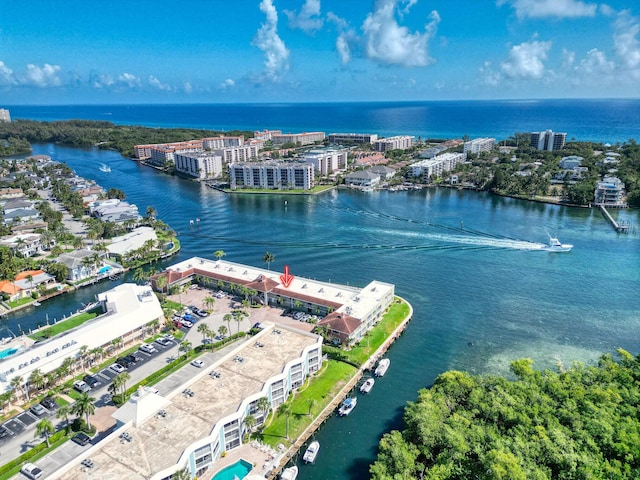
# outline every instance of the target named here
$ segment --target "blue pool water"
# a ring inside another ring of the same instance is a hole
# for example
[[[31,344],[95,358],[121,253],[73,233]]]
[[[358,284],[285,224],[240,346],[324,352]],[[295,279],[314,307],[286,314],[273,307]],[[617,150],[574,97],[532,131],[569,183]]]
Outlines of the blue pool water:
[[[103,266],[99,271],[99,274],[103,274],[109,271],[112,267],[108,265],[107,266]]]
[[[212,480],[234,480],[236,477],[241,480],[245,478],[249,473],[253,469],[252,464],[244,460],[240,459],[235,463],[227,467],[226,467],[215,475]]]
[[[16,348],[10,348],[0,352],[0,359],[3,359],[8,357],[16,353],[19,350]]]

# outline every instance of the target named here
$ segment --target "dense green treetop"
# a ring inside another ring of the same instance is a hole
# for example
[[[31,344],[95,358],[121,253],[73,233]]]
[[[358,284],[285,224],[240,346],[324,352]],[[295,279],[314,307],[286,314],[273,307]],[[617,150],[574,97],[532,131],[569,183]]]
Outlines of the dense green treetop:
[[[118,150],[123,156],[132,157],[134,152],[133,145],[144,144],[167,143],[217,136],[223,133],[218,131],[197,129],[179,128],[152,128],[140,126],[116,125],[110,122],[102,121],[76,120],[46,122],[27,120],[16,120],[9,123],[0,121],[0,139],[11,139],[23,146],[24,141],[35,143],[56,143],[78,147],[85,147],[96,146],[100,148]],[[225,133],[231,135],[244,135],[251,138],[254,132],[234,131]]]
[[[617,362],[609,355],[602,356],[597,366],[587,366],[577,363],[568,371],[534,371],[532,359],[522,359],[512,363],[511,370],[518,377],[514,381],[495,376],[475,376],[461,371],[449,371],[439,376],[431,388],[421,390],[417,401],[409,403],[404,414],[405,430],[385,434],[380,443],[378,458],[369,470],[374,480],[401,479],[510,479],[640,479],[640,356],[635,358],[625,350],[618,350],[621,360]]]

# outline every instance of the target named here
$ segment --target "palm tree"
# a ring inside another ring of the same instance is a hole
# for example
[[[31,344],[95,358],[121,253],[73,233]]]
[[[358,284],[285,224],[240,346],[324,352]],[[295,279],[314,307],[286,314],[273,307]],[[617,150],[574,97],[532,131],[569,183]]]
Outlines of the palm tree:
[[[47,443],[47,448],[51,447],[50,446],[49,436],[55,432],[55,428],[51,421],[44,417],[41,421],[36,424],[36,433],[35,437],[39,437],[44,435]]]
[[[268,251],[267,251],[263,257],[262,256],[262,261],[268,264],[268,270],[270,270],[270,265],[274,260],[275,262],[275,255]]]
[[[147,215],[147,219],[152,222],[155,218],[157,213],[157,210],[152,206],[148,206],[146,210]]]
[[[20,376],[15,376],[10,382],[10,387],[11,385],[13,391],[18,392],[23,383],[23,378]]]
[[[205,340],[210,333],[210,330],[207,324],[203,323],[200,323],[197,328],[197,332],[203,335],[203,341]]]
[[[45,377],[39,369],[34,369],[31,374],[28,381],[29,385],[35,387],[36,391],[41,390],[44,386],[45,381]]]
[[[160,292],[164,292],[168,282],[168,279],[166,274],[165,274],[158,276],[156,279],[156,287]]]
[[[289,438],[289,418],[292,410],[289,402],[286,402],[280,406],[280,413],[284,415],[286,415],[286,427],[285,434],[287,441]]]
[[[232,315],[233,319],[237,322],[237,333],[239,333],[240,325],[240,324],[243,320],[245,316],[248,317],[248,313],[246,311],[238,309],[236,309],[232,311]]]
[[[271,409],[271,404],[268,399],[267,397],[262,397],[257,400],[256,406],[263,414],[263,421],[266,421],[266,418],[270,409]]]
[[[134,271],[132,279],[137,283],[141,283],[146,280],[147,276],[147,275],[143,269],[143,268],[139,267]]]
[[[184,340],[186,341],[182,341],[179,346],[179,351],[184,351],[185,353],[185,357],[189,355],[187,354],[191,351],[192,347],[192,343],[191,342]]]
[[[86,392],[81,394],[80,398],[78,398],[71,408],[71,413],[75,414],[79,417],[85,416],[87,428],[92,429],[89,421],[89,417],[95,413],[95,398],[91,397]]]
[[[69,416],[72,412],[71,409],[72,405],[70,404],[64,404],[59,407],[56,413],[56,417],[60,419],[64,419],[66,428],[70,427],[69,426]]]
[[[233,316],[229,313],[228,313],[223,316],[223,321],[228,323],[229,328],[228,329],[230,332],[230,326],[232,319],[233,321]]]
[[[315,405],[316,402],[315,399],[311,398],[308,401],[309,408],[308,413],[309,416],[311,416],[312,409]]]
[[[203,303],[208,310],[212,310],[212,308],[215,303],[215,299],[211,296],[207,296],[203,299]]]
[[[179,470],[172,475],[173,480],[190,480],[193,478],[192,477],[189,469],[188,466],[180,470]]]
[[[254,415],[250,414],[249,414],[244,418],[243,423],[247,428],[251,433],[252,431],[254,426],[256,425],[257,421]]]
[[[222,325],[218,328],[218,332],[220,336],[223,336],[227,334],[228,332],[228,328],[223,325]]]
[[[216,250],[213,254],[213,255],[218,261],[227,254],[222,250]]]
[[[80,362],[83,372],[86,370],[86,361],[89,355],[89,347],[86,345],[82,345],[84,346],[81,346],[78,352],[78,359]]]
[[[115,396],[119,392],[121,395],[121,401],[124,401],[124,395],[126,392],[126,384],[131,378],[128,372],[121,372],[115,376],[109,388],[110,393]]]

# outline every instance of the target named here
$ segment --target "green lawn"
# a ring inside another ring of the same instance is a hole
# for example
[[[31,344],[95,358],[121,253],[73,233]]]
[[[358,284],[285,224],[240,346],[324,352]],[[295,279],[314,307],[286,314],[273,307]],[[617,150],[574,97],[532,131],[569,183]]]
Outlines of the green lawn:
[[[357,372],[357,368],[342,362],[328,360],[320,374],[314,378],[304,387],[288,400],[291,404],[291,413],[289,417],[289,440],[286,439],[286,415],[276,412],[275,416],[267,427],[258,435],[262,441],[275,447],[279,442],[288,446],[309,426],[312,421],[333,399],[340,390]],[[314,401],[311,410],[311,416],[309,416],[310,399]]]
[[[11,309],[31,303],[35,301],[36,300],[29,296],[10,301],[7,302]]]
[[[61,321],[59,321],[55,324],[47,328],[41,330],[29,336],[32,339],[37,341],[47,339],[76,327],[98,316],[99,310],[94,309],[88,312],[85,312]]]

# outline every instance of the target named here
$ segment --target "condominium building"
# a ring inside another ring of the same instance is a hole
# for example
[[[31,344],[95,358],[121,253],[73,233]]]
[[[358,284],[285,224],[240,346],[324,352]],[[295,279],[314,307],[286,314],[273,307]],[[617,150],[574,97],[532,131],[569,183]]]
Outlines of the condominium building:
[[[347,133],[333,133],[328,135],[328,139],[330,143],[340,144],[344,143],[367,144],[371,144],[377,140],[378,136],[377,134]]]
[[[552,130],[547,130],[543,132],[532,132],[530,146],[537,148],[539,150],[554,151],[561,150],[565,145],[566,137],[566,133],[553,132]]]
[[[436,178],[441,176],[443,172],[450,171],[454,169],[457,164],[466,161],[466,153],[446,153],[437,156],[432,159],[426,159],[409,166],[409,172],[411,176],[418,177],[422,177],[423,181],[427,181],[431,178]]]
[[[373,142],[373,146],[374,150],[384,152],[394,150],[405,150],[411,148],[413,144],[413,137],[409,136],[395,136],[393,137],[385,138],[376,140]]]
[[[305,162],[313,165],[316,172],[321,175],[326,176],[338,170],[345,170],[347,166],[348,153],[348,149],[342,149],[328,148],[326,149],[315,149],[305,152],[302,157]]]
[[[274,145],[281,145],[286,143],[290,143],[298,145],[306,145],[324,141],[325,137],[325,132],[305,132],[304,133],[294,134],[272,134],[271,139]]]
[[[209,152],[199,152],[197,153],[178,153],[174,154],[174,159],[176,171],[201,180],[218,177],[222,175],[223,171],[223,156]]]
[[[203,144],[202,140],[191,140],[191,141],[157,145],[150,147],[150,157],[148,160],[150,164],[163,167],[171,162],[175,162],[175,154],[182,153],[195,153],[203,151]]]
[[[477,139],[471,140],[464,143],[463,152],[467,154],[477,154],[481,152],[490,151],[494,148],[495,144],[495,138],[479,138]]]
[[[270,141],[274,135],[282,135],[282,131],[280,130],[266,130],[266,129],[262,131],[255,131],[254,134],[254,139],[266,141]]]
[[[11,381],[18,376],[26,382],[33,371],[37,369],[44,375],[60,367],[66,358],[78,359],[81,348],[85,345],[90,350],[97,347],[112,348],[111,341],[121,337],[124,345],[148,336],[148,324],[155,321],[162,322],[164,315],[158,299],[150,287],[131,284],[122,284],[98,295],[98,301],[104,313],[96,318],[68,331],[64,334],[37,343],[26,335],[18,337],[3,345],[3,356],[0,360],[0,391],[5,391],[11,388]]]
[[[219,137],[202,138],[203,149],[209,150],[224,149],[222,148],[240,146],[244,144],[244,136],[221,136]]]
[[[0,109],[0,122],[11,122],[10,111],[7,109]]]
[[[312,164],[298,163],[272,162],[274,163],[239,163],[229,165],[229,171],[231,188],[234,189],[245,187],[271,189],[297,189],[308,190],[314,187],[314,168]]]
[[[222,157],[224,164],[228,165],[232,163],[243,162],[258,158],[258,153],[260,146],[260,144],[252,142],[248,142],[241,145],[235,146],[229,146],[219,149],[214,149],[212,153],[221,157]]]

